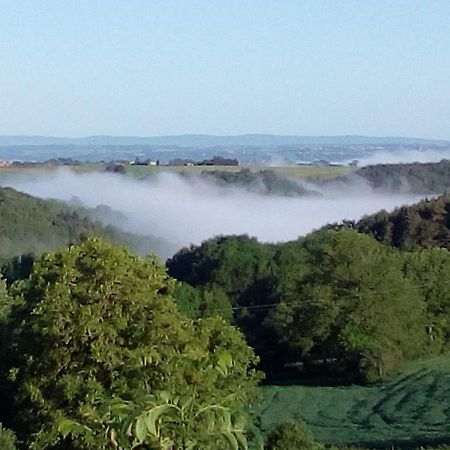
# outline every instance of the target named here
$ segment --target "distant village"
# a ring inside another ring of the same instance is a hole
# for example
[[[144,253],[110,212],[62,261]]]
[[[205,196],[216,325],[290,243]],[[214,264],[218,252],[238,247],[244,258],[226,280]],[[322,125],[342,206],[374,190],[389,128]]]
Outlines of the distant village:
[[[145,166],[156,167],[161,165],[168,166],[238,166],[240,162],[236,159],[226,158],[219,156],[214,156],[213,158],[200,161],[196,161],[191,159],[181,159],[179,158],[171,160],[166,164],[160,164],[159,160],[146,159],[142,160],[138,158],[134,160],[115,160],[107,162],[105,161],[99,161],[109,165],[122,166]],[[51,167],[56,166],[74,166],[86,163],[70,158],[55,158],[43,162],[21,161],[10,161],[0,160],[0,168],[11,167],[24,167],[47,166]]]
[[[131,160],[100,161],[100,163],[106,164],[107,170],[119,172],[127,166],[141,166],[156,167],[160,166],[169,167],[210,166],[239,166],[240,164],[238,160],[234,158],[227,158],[220,156],[215,156],[210,159],[205,159],[198,161],[191,159],[175,158],[162,165],[159,160],[147,159],[142,160],[138,158]],[[17,167],[39,167],[76,166],[87,163],[71,158],[54,158],[43,162],[29,161],[12,161],[0,160],[0,168]],[[323,159],[311,162],[300,162],[296,164],[297,166],[314,167],[342,167],[344,164],[336,164]],[[358,167],[359,161],[357,160],[352,160],[347,166]]]

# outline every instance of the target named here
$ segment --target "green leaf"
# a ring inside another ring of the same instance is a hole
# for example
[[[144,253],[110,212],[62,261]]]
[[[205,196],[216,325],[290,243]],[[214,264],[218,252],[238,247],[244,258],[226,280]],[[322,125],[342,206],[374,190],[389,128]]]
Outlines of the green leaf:
[[[225,437],[229,444],[232,450],[239,450],[239,444],[235,436],[232,432],[227,431],[223,431],[222,433]]]
[[[233,358],[230,352],[221,352],[217,357],[217,364],[223,369],[232,367],[233,363]]]
[[[160,398],[167,403],[169,403],[171,398],[171,396],[170,392],[166,391],[161,391],[159,394]]]
[[[137,439],[140,443],[144,442],[147,435],[147,430],[148,428],[146,422],[146,418],[143,414],[137,418],[135,426],[135,435]]]
[[[172,405],[169,405],[160,405],[155,407],[148,411],[144,417],[145,419],[145,423],[149,433],[155,436],[158,436],[157,422],[161,415],[167,413],[174,408]]]
[[[236,430],[234,434],[238,442],[240,448],[244,450],[248,450],[248,446],[247,439],[244,433]]]
[[[73,420],[69,419],[62,419],[58,424],[57,428],[59,433],[65,438],[70,435],[77,436],[84,433],[90,429]]]

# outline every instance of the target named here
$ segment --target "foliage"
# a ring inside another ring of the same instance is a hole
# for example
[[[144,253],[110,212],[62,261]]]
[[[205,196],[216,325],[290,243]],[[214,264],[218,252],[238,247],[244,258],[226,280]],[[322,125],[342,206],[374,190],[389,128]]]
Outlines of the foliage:
[[[276,267],[274,258],[276,246],[261,243],[255,239],[244,235],[239,236],[217,237],[204,242],[199,246],[193,246],[181,250],[167,261],[168,271],[172,276],[189,284],[197,289],[199,295],[202,299],[201,314],[207,316],[213,314],[217,314],[228,319],[233,315],[234,322],[245,334],[249,345],[253,347],[261,359],[263,369],[269,374],[269,366],[273,369],[281,355],[274,339],[273,332],[262,325],[268,310],[260,305],[272,303],[273,285]]]
[[[307,254],[308,270],[292,276],[287,284],[280,283],[278,292],[280,303],[266,320],[276,330],[281,340],[298,353],[298,360],[326,360],[343,369],[355,367],[365,381],[372,381],[396,369],[403,361],[420,356],[424,351],[427,341],[425,333],[426,316],[424,300],[417,292],[417,286],[404,276],[402,260],[394,251],[365,236],[350,230],[342,230],[338,232],[329,231],[305,240],[303,246]]]
[[[186,283],[180,281],[176,287],[173,294],[180,311],[192,318],[219,316],[231,322],[233,314],[232,306],[228,297],[221,288],[216,285],[210,285],[197,289]]]
[[[202,403],[197,396],[181,399],[166,391],[162,391],[157,395],[150,396],[141,400],[138,404],[129,402],[116,398],[104,403],[98,410],[96,419],[106,425],[107,433],[109,440],[116,448],[127,449],[142,448],[143,445],[164,450],[177,449],[215,449],[219,448],[228,449],[248,449],[248,443],[247,437],[249,426],[249,414],[242,410],[235,410],[209,401]],[[67,423],[65,432],[69,432],[73,429],[74,423]]]
[[[148,236],[139,236],[123,232],[111,226],[103,226],[98,220],[100,209],[93,210],[71,207],[59,201],[38,199],[10,188],[0,188],[0,263],[4,263],[13,257],[26,254],[40,255],[44,252],[64,247],[70,242],[75,243],[80,242],[84,237],[95,234],[103,237],[117,244],[127,244],[135,251],[146,253],[153,251],[157,251],[162,254],[167,254],[167,242]]]
[[[265,371],[269,381],[312,374],[339,376],[346,381],[375,381],[399,370],[406,361],[444,350],[450,337],[448,325],[449,286],[447,280],[449,253],[445,250],[427,249],[420,252],[400,252],[379,243],[374,239],[347,227],[337,230],[325,230],[286,244],[266,245],[244,236],[219,237],[181,251],[168,261],[167,266],[172,275],[192,285],[197,291],[197,302],[205,304],[205,293],[211,292],[212,309],[199,307],[199,315],[224,314],[228,300],[233,309],[233,320],[246,335],[247,340],[261,358],[261,368]],[[218,305],[222,297],[223,306]]]
[[[8,316],[10,312],[11,305],[11,301],[8,293],[6,283],[4,279],[0,276],[0,323],[2,323]]]
[[[28,254],[26,255],[16,256],[9,260],[5,262],[2,268],[2,272],[5,279],[9,285],[18,280],[28,278],[32,270],[35,258],[32,254]]]
[[[0,422],[0,448],[3,450],[16,450],[16,437],[13,431],[8,429],[3,428],[2,424]]]
[[[304,422],[298,421],[292,421],[290,422],[286,422],[279,425],[268,434],[266,448],[268,450],[318,450],[324,448],[323,445],[316,443],[312,434]]]
[[[178,311],[172,295],[176,283],[153,258],[142,260],[120,247],[116,247],[97,239],[89,239],[81,244],[57,253],[45,254],[34,266],[30,279],[17,282],[13,289],[22,301],[13,311],[11,319],[17,328],[11,343],[16,350],[15,368],[11,372],[17,390],[16,403],[17,429],[32,448],[38,449],[47,446],[57,449],[107,448],[106,428],[96,415],[97,409],[109,399],[117,397],[137,405],[150,395],[165,391],[172,393],[184,402],[192,398],[202,404],[215,404],[232,409],[244,406],[253,398],[254,387],[259,377],[251,367],[256,361],[253,353],[236,330],[217,317],[193,322]],[[191,429],[199,439],[205,430],[199,425]],[[68,423],[74,426],[70,432],[60,430]],[[169,438],[178,438],[175,431]]]
[[[221,289],[233,306],[246,306],[251,305],[253,301],[258,301],[262,290],[265,290],[264,281],[271,277],[272,270],[271,259],[274,253],[272,246],[260,244],[256,239],[244,235],[240,236],[218,237],[204,242],[199,246],[193,246],[181,250],[167,261],[168,272],[174,277],[195,287],[205,288],[215,291]],[[255,285],[261,285],[261,290],[255,293]]]
[[[218,316],[223,318],[228,321],[232,321],[233,313],[232,305],[229,298],[220,286],[213,284],[202,287],[203,288],[199,289],[201,300],[199,311],[201,317],[209,317]]]
[[[187,316],[191,318],[199,318],[201,315],[200,309],[201,305],[201,297],[198,291],[190,285],[183,282],[179,282],[176,286],[173,293],[174,298],[180,311]]]
[[[382,243],[406,250],[411,250],[420,247],[442,247],[450,249],[450,223],[448,217],[450,210],[450,197],[447,193],[431,200],[425,200],[410,206],[398,208],[390,213],[382,211],[370,216],[365,217],[355,224],[350,223],[354,228],[363,233],[371,235]]]
[[[407,276],[415,281],[420,290],[426,304],[428,316],[426,329],[428,336],[436,350],[441,351],[447,350],[450,339],[450,253],[447,249],[439,248],[432,248],[428,249],[421,249],[414,252],[404,254],[405,264],[404,270]]]
[[[8,319],[13,305],[13,300],[8,294],[5,281],[0,277],[0,351],[1,355],[0,362],[0,422],[4,423],[10,418],[11,410],[11,390],[7,378],[8,378],[8,374],[10,354],[9,338],[11,331],[10,323]]]

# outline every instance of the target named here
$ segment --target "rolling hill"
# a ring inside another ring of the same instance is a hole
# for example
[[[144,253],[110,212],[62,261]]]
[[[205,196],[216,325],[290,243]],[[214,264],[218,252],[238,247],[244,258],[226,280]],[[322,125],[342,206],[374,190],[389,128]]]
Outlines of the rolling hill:
[[[402,192],[422,195],[427,194],[438,194],[446,192],[450,190],[450,160],[443,160],[437,163],[384,164],[363,167],[356,171],[344,177],[329,181],[324,183],[329,185],[342,186],[361,183],[362,182],[375,190],[391,192]]]
[[[102,236],[114,243],[127,245],[134,251],[141,254],[152,252],[160,254],[165,254],[165,241],[149,236],[142,236],[126,233],[111,226],[105,226],[95,219],[98,215],[98,211],[70,207],[62,202],[38,199],[10,188],[0,188],[0,260],[4,260],[18,255],[30,253],[38,255],[45,251],[53,250],[66,245],[70,242],[75,242],[84,236],[94,234]]]

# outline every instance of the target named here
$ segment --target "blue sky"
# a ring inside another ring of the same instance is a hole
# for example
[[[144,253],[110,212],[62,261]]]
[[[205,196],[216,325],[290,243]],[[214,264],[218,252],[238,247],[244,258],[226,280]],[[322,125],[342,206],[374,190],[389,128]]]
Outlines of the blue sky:
[[[263,133],[311,135],[356,134],[417,136],[450,139],[450,1],[446,0],[328,0],[235,0],[33,0],[0,0],[0,134],[34,134],[68,136],[99,134],[128,135],[156,135],[194,133],[221,134]]]

